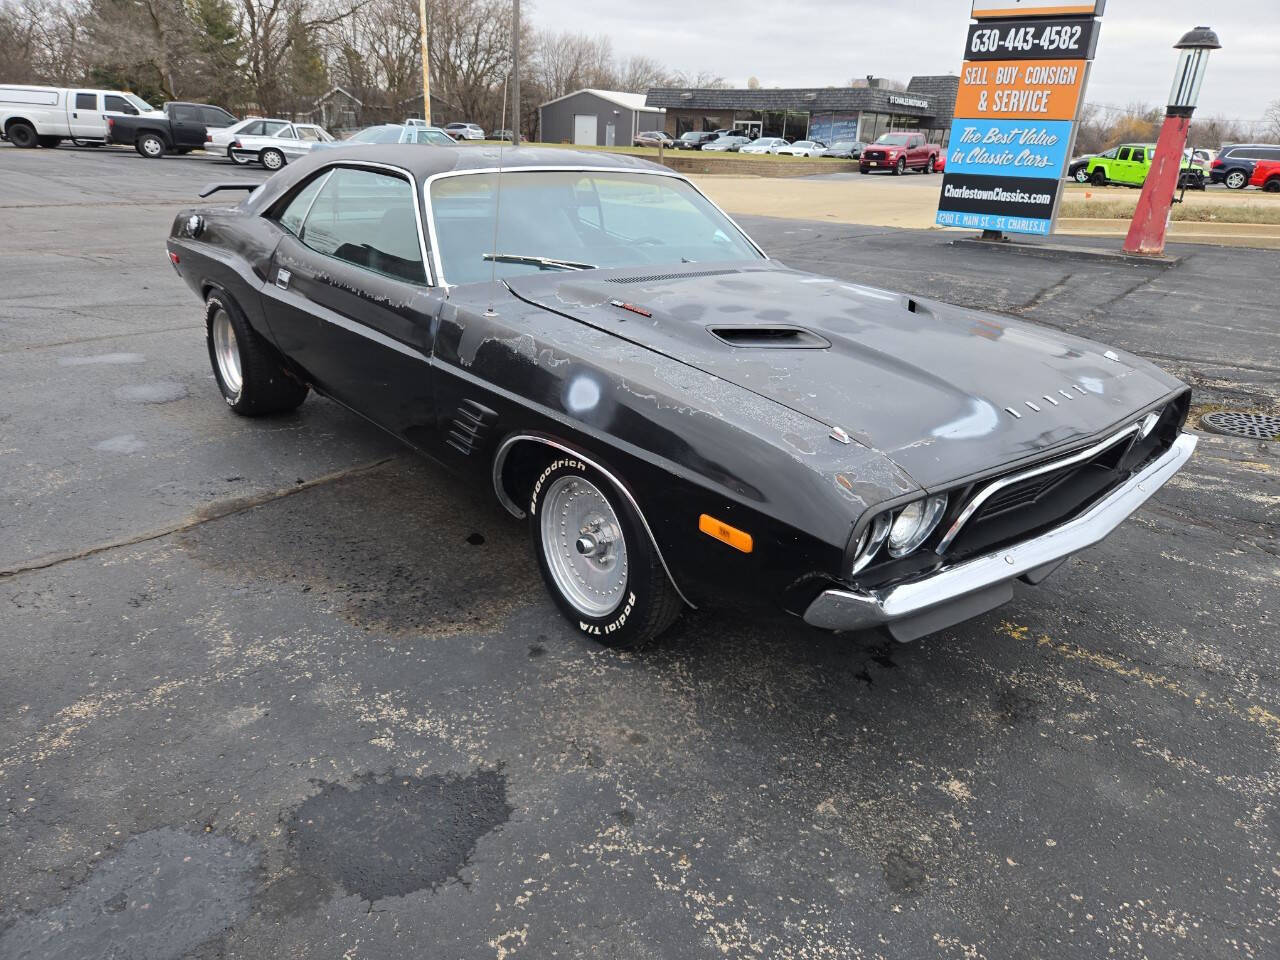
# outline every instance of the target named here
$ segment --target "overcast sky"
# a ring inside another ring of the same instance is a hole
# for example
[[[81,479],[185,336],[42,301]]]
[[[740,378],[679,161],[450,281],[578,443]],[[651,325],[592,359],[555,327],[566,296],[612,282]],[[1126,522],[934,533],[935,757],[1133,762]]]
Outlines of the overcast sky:
[[[693,75],[703,70],[722,76],[734,86],[746,86],[747,76],[757,76],[762,86],[790,87],[843,85],[851,78],[872,74],[907,81],[912,74],[959,73],[971,5],[967,0],[843,0],[651,0],[584,3],[580,0],[527,0],[525,18],[546,29],[609,35],[618,55],[646,54],[673,68]],[[1217,31],[1224,48],[1212,56],[1200,102],[1200,113],[1251,121],[1260,119],[1268,102],[1280,96],[1280,0],[1109,0],[1086,99],[1121,107],[1135,100],[1163,106],[1171,85],[1176,56],[1172,46],[1187,29],[1206,23]]]

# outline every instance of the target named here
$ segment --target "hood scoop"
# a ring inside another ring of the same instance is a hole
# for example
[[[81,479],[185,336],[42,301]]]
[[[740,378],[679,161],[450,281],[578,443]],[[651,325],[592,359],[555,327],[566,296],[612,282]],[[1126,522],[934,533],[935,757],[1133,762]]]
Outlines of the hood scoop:
[[[832,347],[830,341],[802,327],[783,325],[719,325],[706,328],[713,336],[732,347],[743,348],[824,349]]]

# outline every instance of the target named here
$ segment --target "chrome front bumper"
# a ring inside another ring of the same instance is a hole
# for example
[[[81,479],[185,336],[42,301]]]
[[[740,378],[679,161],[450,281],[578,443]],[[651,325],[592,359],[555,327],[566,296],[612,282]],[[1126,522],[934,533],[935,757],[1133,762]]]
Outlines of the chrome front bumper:
[[[812,626],[833,630],[859,630],[926,614],[949,603],[1010,583],[1018,577],[1042,569],[1101,541],[1161,487],[1182,467],[1196,449],[1197,437],[1183,433],[1165,453],[1076,518],[1030,540],[940,570],[918,580],[878,590],[830,589],[820,594],[805,611],[804,620]],[[983,609],[972,609],[957,616],[953,622],[981,613]]]

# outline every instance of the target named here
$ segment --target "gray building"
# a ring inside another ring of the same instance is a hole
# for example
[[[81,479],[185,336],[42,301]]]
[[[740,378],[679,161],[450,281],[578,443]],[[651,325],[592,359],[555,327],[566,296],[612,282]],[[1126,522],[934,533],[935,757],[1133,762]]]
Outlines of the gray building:
[[[953,75],[912,77],[905,92],[882,87],[877,79],[869,77],[866,86],[787,89],[712,89],[656,88],[649,90],[646,99],[648,106],[665,108],[666,132],[675,138],[688,131],[708,131],[725,128],[743,129],[753,136],[778,136],[791,140],[816,139],[830,143],[841,139],[871,142],[887,130],[923,130],[931,141],[946,144],[960,78]]]
[[[539,131],[537,139],[543,142],[606,146],[623,145],[630,146],[636,133],[648,130],[661,130],[664,124],[664,110],[660,107],[646,105],[646,96],[641,94],[592,89],[584,89],[544,103],[539,108]]]

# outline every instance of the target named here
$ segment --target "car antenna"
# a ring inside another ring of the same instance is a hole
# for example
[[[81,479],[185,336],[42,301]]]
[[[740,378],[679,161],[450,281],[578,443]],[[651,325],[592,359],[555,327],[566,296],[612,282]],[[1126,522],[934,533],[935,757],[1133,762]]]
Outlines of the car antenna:
[[[491,284],[496,286],[496,273],[498,257],[499,223],[501,196],[504,146],[505,142],[500,136],[499,141],[498,162],[495,195],[495,205],[492,256],[491,261]],[[505,114],[507,103],[507,85],[510,74],[510,65],[503,79],[503,91],[500,130],[505,130]],[[496,312],[492,298],[486,312],[486,316],[496,316]]]

